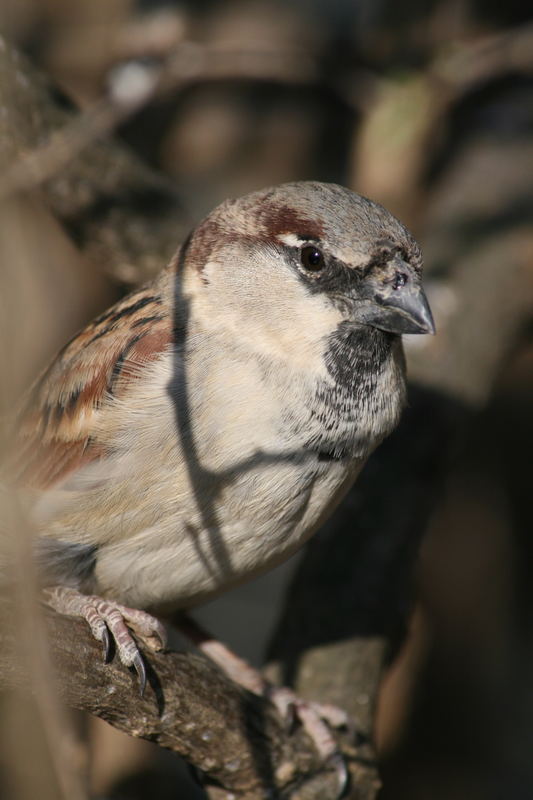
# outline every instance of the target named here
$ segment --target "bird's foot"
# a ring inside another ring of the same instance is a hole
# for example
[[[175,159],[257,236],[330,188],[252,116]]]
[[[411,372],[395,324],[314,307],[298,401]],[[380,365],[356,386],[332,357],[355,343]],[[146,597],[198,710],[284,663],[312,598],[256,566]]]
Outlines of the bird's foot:
[[[320,703],[313,701],[304,701],[296,695],[292,689],[285,687],[278,687],[271,685],[267,685],[267,690],[263,693],[274,703],[282,717],[290,721],[291,715],[299,708],[311,709],[313,713],[326,723],[332,728],[337,729],[346,729],[350,730],[354,728],[354,723],[346,712],[342,709],[331,704]]]
[[[106,664],[112,659],[112,641],[114,641],[120,661],[127,667],[134,667],[138,676],[142,696],[146,685],[146,668],[142,655],[131,631],[151,650],[156,651],[163,649],[166,643],[166,633],[163,625],[154,617],[143,611],[127,607],[113,601],[109,601],[95,595],[85,595],[70,587],[56,586],[43,590],[43,599],[45,604],[62,614],[81,617],[87,621],[95,638],[102,643],[104,660]]]
[[[263,694],[271,700],[284,720],[291,724],[295,721],[300,722],[327,766],[331,767],[337,774],[339,791],[337,796],[342,798],[348,786],[349,776],[345,760],[330,729],[350,729],[354,727],[353,723],[348,714],[337,706],[304,700],[296,695],[294,691],[286,687],[278,687],[265,683]]]
[[[260,672],[235,654],[224,644],[207,636],[195,623],[189,623],[185,630],[199,648],[203,652],[219,665],[230,678],[240,685],[256,694],[266,697],[275,705],[282,718],[289,724],[300,723],[312,741],[325,765],[336,772],[338,780],[338,797],[342,797],[348,785],[349,775],[345,760],[332,733],[331,728],[339,729],[344,728],[351,729],[355,727],[348,714],[338,707],[328,704],[322,704],[301,699],[289,688],[275,687],[263,678]]]

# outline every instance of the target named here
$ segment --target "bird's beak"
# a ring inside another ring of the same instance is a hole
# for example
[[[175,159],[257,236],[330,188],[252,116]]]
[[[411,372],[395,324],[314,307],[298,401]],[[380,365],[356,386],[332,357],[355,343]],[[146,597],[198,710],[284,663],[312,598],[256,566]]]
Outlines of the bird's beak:
[[[393,276],[374,285],[372,295],[367,301],[362,316],[365,323],[382,330],[399,334],[435,334],[435,326],[431,310],[426,296],[421,285],[420,278],[406,262],[400,261],[400,265],[396,264]],[[405,279],[404,285],[398,285],[398,275]]]

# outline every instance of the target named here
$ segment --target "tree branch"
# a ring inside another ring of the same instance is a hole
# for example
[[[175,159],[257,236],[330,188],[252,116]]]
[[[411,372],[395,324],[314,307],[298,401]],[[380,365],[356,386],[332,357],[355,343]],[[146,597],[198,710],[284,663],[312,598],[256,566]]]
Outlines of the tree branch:
[[[102,660],[100,647],[83,621],[62,616],[47,610],[45,616],[57,692],[66,705],[94,714],[130,735],[151,741],[180,755],[204,774],[207,781],[248,800],[265,796],[265,792],[274,792],[281,798],[323,798],[336,796],[336,774],[321,767],[319,758],[301,727],[290,733],[271,702],[240,689],[203,656],[188,652],[149,653],[147,657],[148,685],[144,697],[140,697],[136,675],[115,660],[106,666]],[[30,669],[16,655],[16,635],[6,623],[0,654],[1,689],[12,689],[28,686]],[[4,600],[0,609],[4,621],[9,619],[9,608]],[[355,756],[368,757],[362,750]]]

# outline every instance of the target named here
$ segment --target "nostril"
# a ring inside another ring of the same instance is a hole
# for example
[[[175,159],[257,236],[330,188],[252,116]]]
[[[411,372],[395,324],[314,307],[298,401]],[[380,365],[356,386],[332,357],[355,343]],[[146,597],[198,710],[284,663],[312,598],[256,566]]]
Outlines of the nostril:
[[[392,282],[392,289],[396,290],[404,286],[408,282],[408,277],[405,273],[401,272],[396,272],[394,278]]]

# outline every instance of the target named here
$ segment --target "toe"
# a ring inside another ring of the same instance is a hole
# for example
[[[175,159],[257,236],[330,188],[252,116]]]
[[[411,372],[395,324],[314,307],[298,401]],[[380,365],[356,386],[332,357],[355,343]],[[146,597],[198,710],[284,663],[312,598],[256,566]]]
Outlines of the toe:
[[[141,610],[123,607],[123,616],[127,623],[151,650],[158,651],[165,648],[167,639],[165,627],[157,618]]]
[[[286,687],[281,687],[267,686],[264,693],[275,706],[286,725],[288,730],[293,727],[298,717],[296,709],[297,700],[296,696],[292,690]]]
[[[108,629],[116,644],[117,652],[121,663],[128,667],[134,667],[139,678],[141,696],[143,695],[146,684],[146,670],[144,660],[137,644],[124,618],[121,607],[115,604],[102,600],[98,605],[98,609],[101,616],[104,619]]]
[[[324,704],[315,702],[311,702],[310,705],[322,719],[335,729],[347,728],[351,729],[354,724],[347,712],[340,708],[331,704]]]
[[[326,724],[306,702],[302,701],[298,701],[296,705],[296,712],[299,719],[305,730],[314,743],[316,748],[325,761],[333,756],[337,751],[337,744],[330,730]]]
[[[84,618],[88,623],[95,638],[102,643],[104,663],[108,663],[112,659],[114,641],[120,661],[126,666],[135,668],[138,676],[142,695],[146,685],[146,668],[138,646],[129,629],[128,624],[152,650],[161,650],[166,644],[166,634],[163,625],[154,617],[140,610],[132,609],[94,595],[85,595],[70,587],[55,586],[43,590],[43,601],[60,613]]]
[[[121,662],[127,666],[133,666],[135,655],[140,651],[121,613],[115,608],[108,612],[104,612],[104,618],[116,643],[118,654]]]

